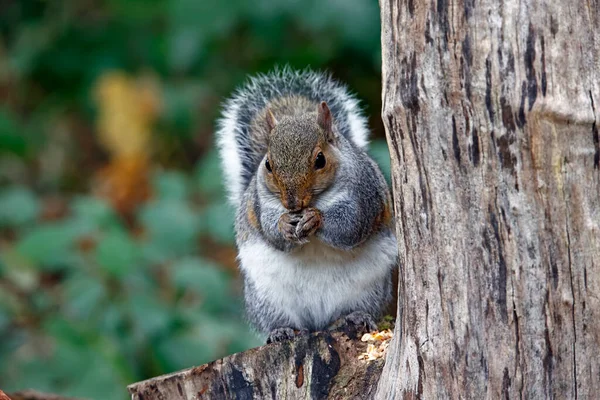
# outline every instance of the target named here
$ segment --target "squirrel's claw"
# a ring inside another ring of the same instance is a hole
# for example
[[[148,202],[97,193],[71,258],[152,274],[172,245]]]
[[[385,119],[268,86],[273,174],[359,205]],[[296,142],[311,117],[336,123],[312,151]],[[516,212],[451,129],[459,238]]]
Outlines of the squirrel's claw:
[[[363,327],[369,331],[373,331],[377,330],[377,325],[373,317],[369,313],[362,311],[355,311],[345,316],[344,319],[347,323],[352,324],[358,327]]]
[[[302,241],[297,237],[296,228],[298,224],[302,217],[300,214],[292,213],[286,213],[281,215],[278,222],[278,228],[281,233],[286,240],[297,243]]]
[[[309,331],[303,330],[295,331],[294,329],[287,327],[277,328],[271,331],[267,339],[267,344],[280,342],[282,341],[291,339],[298,335],[306,334]]]
[[[342,331],[346,333],[348,337],[355,338],[362,336],[362,334],[378,330],[377,325],[372,315],[363,311],[355,311],[340,318],[331,325],[328,329],[332,331]]]
[[[300,213],[286,213],[281,216],[278,222],[278,228],[286,240],[300,244],[308,243],[308,237],[312,235],[321,225],[321,215],[320,211],[314,208],[308,208]]]
[[[322,219],[321,214],[319,210],[315,208],[306,208],[302,214],[301,220],[297,223],[295,231],[296,236],[300,239],[305,239],[313,234],[320,227],[322,223]]]

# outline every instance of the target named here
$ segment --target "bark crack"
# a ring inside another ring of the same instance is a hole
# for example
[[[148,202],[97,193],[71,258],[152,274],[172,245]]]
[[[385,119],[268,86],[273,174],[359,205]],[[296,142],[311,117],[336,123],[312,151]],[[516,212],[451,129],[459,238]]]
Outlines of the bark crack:
[[[523,372],[526,368],[521,368],[520,351],[520,335],[519,322],[516,304],[515,300],[514,285],[514,275],[511,279],[512,283],[511,293],[513,309],[513,318],[515,322],[515,336],[516,340],[515,345],[515,352],[516,350],[515,359],[516,359],[514,377],[516,381],[519,366]],[[524,377],[522,373],[519,389],[519,398],[523,400]]]
[[[575,305],[575,293],[573,279],[573,274],[571,252],[571,246],[569,228],[568,217],[566,223],[567,245],[568,264],[570,276],[570,282],[571,290],[573,298],[573,302],[571,306],[571,310],[573,330],[573,334],[574,340],[572,345],[573,357],[573,376],[575,399],[579,398],[578,397],[577,382],[577,368],[576,349],[577,337]]]
[[[600,166],[600,140],[598,130],[596,114],[595,106],[593,96],[590,89],[589,94],[594,119],[592,126],[592,138],[594,146],[594,168],[599,170]]]
[[[566,212],[565,219],[565,226],[567,242],[567,250],[570,285],[572,296],[571,312],[573,331],[573,341],[572,346],[573,358],[572,356],[573,368],[574,398],[578,399],[577,380],[577,363],[576,352],[577,334],[575,304],[576,300],[575,295],[575,291],[573,275],[573,269],[571,251],[570,229],[569,220],[569,209],[565,191],[563,186],[563,198],[565,205]],[[593,106],[593,99],[592,104]]]

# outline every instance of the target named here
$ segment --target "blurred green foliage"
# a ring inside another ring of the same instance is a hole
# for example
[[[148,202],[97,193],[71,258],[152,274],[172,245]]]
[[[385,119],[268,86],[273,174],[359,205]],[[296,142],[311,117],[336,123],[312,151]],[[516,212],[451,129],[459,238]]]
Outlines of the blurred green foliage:
[[[243,321],[239,279],[236,275],[233,246],[233,211],[226,205],[212,133],[220,102],[251,73],[267,71],[277,64],[328,69],[356,91],[366,107],[375,136],[371,151],[389,177],[389,159],[379,119],[380,100],[378,4],[373,0],[260,0],[254,1],[144,0],[6,0],[0,3],[0,387],[6,391],[28,388],[96,399],[127,399],[124,388],[129,383],[206,362],[260,344]],[[159,84],[162,106],[153,134],[151,198],[125,216],[95,194],[95,177],[111,158],[97,141],[97,113],[93,86],[103,74],[113,69],[135,76],[151,74]]]

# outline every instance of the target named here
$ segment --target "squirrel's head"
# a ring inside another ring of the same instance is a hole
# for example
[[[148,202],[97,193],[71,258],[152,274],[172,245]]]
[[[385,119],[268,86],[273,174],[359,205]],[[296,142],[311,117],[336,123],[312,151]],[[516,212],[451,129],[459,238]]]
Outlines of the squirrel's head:
[[[297,211],[309,206],[313,196],[324,191],[333,183],[339,162],[335,148],[336,136],[333,130],[332,114],[326,103],[322,102],[317,107],[316,113],[308,113],[292,116],[285,116],[277,121],[269,108],[266,113],[266,120],[269,131],[267,155],[261,167],[268,189],[279,196],[284,207],[291,211]]]

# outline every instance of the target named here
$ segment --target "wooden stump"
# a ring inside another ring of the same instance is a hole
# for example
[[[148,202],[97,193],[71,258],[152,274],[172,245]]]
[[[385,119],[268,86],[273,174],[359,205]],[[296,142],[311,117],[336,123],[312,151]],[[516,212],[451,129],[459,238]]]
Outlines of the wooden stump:
[[[134,400],[167,399],[312,399],[345,399],[372,398],[383,367],[383,359],[371,361],[360,360],[359,355],[366,350],[367,344],[359,339],[357,335],[347,332],[320,332],[312,334],[300,336],[292,340],[263,346],[230,356],[204,365],[130,385],[128,389]]]

